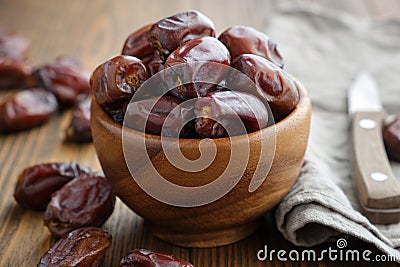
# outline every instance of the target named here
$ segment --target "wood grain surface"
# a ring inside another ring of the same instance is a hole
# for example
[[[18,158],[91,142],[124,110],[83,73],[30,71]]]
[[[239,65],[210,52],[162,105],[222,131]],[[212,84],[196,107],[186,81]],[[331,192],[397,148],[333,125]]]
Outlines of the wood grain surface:
[[[195,9],[204,13],[213,20],[219,33],[230,25],[241,24],[249,25],[262,30],[265,22],[278,6],[287,2],[315,2],[334,9],[345,10],[363,17],[400,16],[400,1],[394,0],[361,0],[351,1],[319,0],[297,1],[229,0],[213,1],[175,0],[171,1],[139,0],[134,1],[124,0],[113,1],[109,0],[86,1],[74,0],[62,1],[40,0],[0,0],[0,24],[30,38],[32,42],[31,60],[33,64],[38,65],[51,61],[59,55],[69,55],[79,57],[88,69],[92,69],[105,60],[119,53],[127,35],[141,26],[172,14],[189,9]],[[41,257],[55,241],[43,225],[42,213],[25,210],[17,205],[13,198],[14,187],[19,173],[27,166],[43,162],[76,160],[97,170],[100,168],[93,146],[67,144],[63,142],[64,132],[71,115],[71,111],[59,112],[49,123],[39,128],[24,132],[0,136],[0,266],[35,266]],[[273,213],[267,214],[262,228],[250,237],[231,245],[209,249],[189,249],[171,245],[154,238],[143,225],[142,219],[118,201],[114,212],[103,228],[113,234],[113,245],[107,254],[104,266],[118,266],[120,258],[130,250],[136,248],[147,248],[172,253],[191,262],[196,266],[316,266],[359,265],[360,263],[344,263],[328,261],[318,262],[280,262],[276,258],[262,262],[257,259],[257,251],[267,245],[269,249],[298,249],[283,238],[274,225]],[[348,248],[369,249],[377,253],[370,245],[350,238]],[[16,90],[0,91],[0,99]],[[314,248],[319,251],[330,246],[337,246],[333,243]],[[365,262],[364,266],[377,266],[375,261],[369,265]],[[391,266],[387,262],[383,266]]]

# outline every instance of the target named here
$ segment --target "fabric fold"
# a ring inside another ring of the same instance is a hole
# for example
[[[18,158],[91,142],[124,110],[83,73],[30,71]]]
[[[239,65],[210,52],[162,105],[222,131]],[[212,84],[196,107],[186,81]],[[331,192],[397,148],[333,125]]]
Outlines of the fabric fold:
[[[307,89],[313,105],[309,146],[307,150],[304,166],[298,179],[292,189],[279,205],[275,213],[275,217],[278,228],[284,237],[296,245],[305,246],[312,246],[336,239],[343,234],[355,237],[374,245],[384,253],[396,256],[400,263],[400,223],[389,225],[374,225],[361,213],[355,187],[351,177],[351,145],[347,107],[347,90],[357,73],[364,70],[368,71],[376,78],[385,110],[389,113],[400,112],[400,24],[400,20],[370,20],[357,18],[348,14],[321,8],[314,5],[289,6],[273,14],[267,22],[266,33],[277,42],[285,61],[285,70],[298,79]],[[400,164],[392,162],[392,167],[396,174],[400,177]]]

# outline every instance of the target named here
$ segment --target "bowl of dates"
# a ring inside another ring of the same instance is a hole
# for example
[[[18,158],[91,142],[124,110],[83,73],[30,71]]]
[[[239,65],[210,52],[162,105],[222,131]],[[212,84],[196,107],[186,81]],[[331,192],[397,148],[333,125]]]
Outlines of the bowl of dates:
[[[233,26],[217,35],[212,20],[197,11],[186,11],[160,20],[139,29],[128,36],[123,46],[122,53],[102,63],[93,71],[90,82],[93,95],[91,107],[91,124],[94,146],[103,170],[114,191],[129,208],[143,218],[148,229],[159,238],[178,245],[193,247],[210,247],[232,243],[251,235],[260,224],[264,214],[275,207],[288,192],[300,173],[309,136],[311,103],[306,90],[301,83],[284,70],[283,58],[275,42],[262,32],[247,26]]]

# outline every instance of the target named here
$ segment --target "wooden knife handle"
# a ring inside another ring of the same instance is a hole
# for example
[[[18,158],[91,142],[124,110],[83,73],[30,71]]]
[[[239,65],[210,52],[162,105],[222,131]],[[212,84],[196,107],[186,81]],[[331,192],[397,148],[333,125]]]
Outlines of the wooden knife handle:
[[[358,112],[354,114],[352,126],[353,128],[353,176],[358,190],[361,203],[365,208],[374,209],[400,209],[400,182],[395,176],[392,170],[384,147],[382,135],[382,124],[384,116],[384,112]]]

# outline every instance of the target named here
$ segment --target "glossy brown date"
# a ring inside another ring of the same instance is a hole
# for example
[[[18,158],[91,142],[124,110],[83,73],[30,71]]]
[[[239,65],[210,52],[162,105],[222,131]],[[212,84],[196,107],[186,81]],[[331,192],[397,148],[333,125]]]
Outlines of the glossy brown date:
[[[388,156],[392,159],[398,161],[400,161],[400,115],[398,115],[393,117],[393,119],[389,124],[385,126],[383,132],[383,136],[384,142]]]
[[[136,249],[129,252],[125,257],[121,259],[120,263],[120,267],[158,267],[156,266],[163,267],[194,267],[191,263],[178,258],[176,256],[164,253],[156,252],[150,250],[142,249]]]
[[[54,236],[61,236],[77,228],[88,226],[93,226],[97,227],[102,225],[109,217],[113,211],[115,202],[115,197],[110,186],[105,178],[97,174],[83,174],[78,177],[65,184],[61,189],[54,193],[48,205],[44,214],[44,222]]]
[[[110,247],[112,238],[110,234],[98,228],[87,227],[75,230],[57,241],[41,258],[37,266],[40,267],[98,267],[102,266],[105,254],[108,248]]]
[[[148,133],[172,137],[186,137],[190,135],[190,124],[185,123],[191,118],[192,108],[181,103],[179,99],[168,95],[164,95],[160,98],[154,97],[134,102],[129,104],[125,120],[125,126],[142,131],[144,128],[146,133]],[[166,122],[167,116],[171,113],[170,118]],[[174,108],[178,108],[174,112],[170,113]]]
[[[253,95],[244,92],[222,91],[215,91],[204,97],[199,98],[196,102],[194,111],[197,117],[195,127],[196,132],[202,136],[212,138],[239,135],[256,131],[267,126],[268,122],[268,111],[263,102]]]
[[[284,66],[283,59],[277,47],[277,44],[265,34],[251,27],[238,25],[239,26],[233,26],[229,28],[220,35],[218,39],[227,47],[233,60],[238,56],[242,54],[253,54],[261,56],[269,60],[281,68]]]
[[[182,44],[190,40],[195,38],[208,36],[215,37],[214,23],[209,18],[197,11],[191,11],[182,12],[172,16],[163,19],[155,23],[151,28],[148,34],[148,40],[155,50],[157,50],[162,60],[166,60],[170,53],[171,53]]]
[[[89,72],[84,68],[78,59],[67,57],[60,57],[55,60],[55,62],[44,65],[35,70],[32,75],[33,79],[36,80],[37,84],[55,94],[59,103],[62,107],[66,107],[77,104],[77,103],[85,98],[90,92],[89,78],[90,76]]]
[[[90,82],[93,93],[97,102],[104,108],[108,108],[113,110],[120,109],[123,103],[130,100],[136,91],[149,76],[146,67],[140,59],[130,56],[117,56],[98,66],[93,73]]]
[[[90,112],[91,98],[87,98],[82,101],[74,108],[71,120],[66,130],[65,140],[69,142],[92,142],[92,136],[90,122]]]
[[[160,58],[158,54],[154,54],[150,61],[146,64],[149,72],[151,76],[163,70],[164,70],[164,63]]]
[[[55,112],[57,111],[58,105],[56,98],[52,93],[38,88],[21,91],[4,100],[0,105],[0,133],[8,133],[16,131],[25,130],[38,126],[48,121]]]
[[[68,182],[73,179],[84,173],[89,173],[91,172],[90,168],[81,165],[74,161],[70,162],[60,163],[45,163],[32,166],[27,168],[20,174],[15,188],[14,197],[19,204],[26,208],[36,210],[44,210],[49,202],[52,194],[58,190]]]
[[[148,58],[152,58],[155,51],[148,41],[148,33],[151,27],[152,27],[152,23],[139,29],[128,36],[124,44],[122,52],[122,55],[126,55],[136,57],[144,61]]]
[[[215,38],[211,37],[203,37],[190,40],[175,50],[168,58],[165,64],[166,68],[176,66],[172,72],[167,69],[164,73],[165,83],[168,88],[174,88],[169,92],[173,95],[184,100],[204,96],[208,93],[214,90],[227,73],[230,62],[230,57],[229,52],[223,44]]]
[[[29,53],[30,43],[25,37],[9,32],[4,29],[0,29],[0,89],[5,88],[12,88],[22,86],[26,83],[30,74],[31,67],[27,60]]]
[[[244,54],[239,56],[232,62],[231,66],[245,74],[254,83],[252,83],[247,79],[243,79],[242,75],[236,75],[233,71],[226,79],[226,86],[232,90],[243,91],[249,92],[268,102],[276,122],[287,116],[296,106],[299,100],[299,94],[294,82],[288,74],[265,58],[251,54]]]

